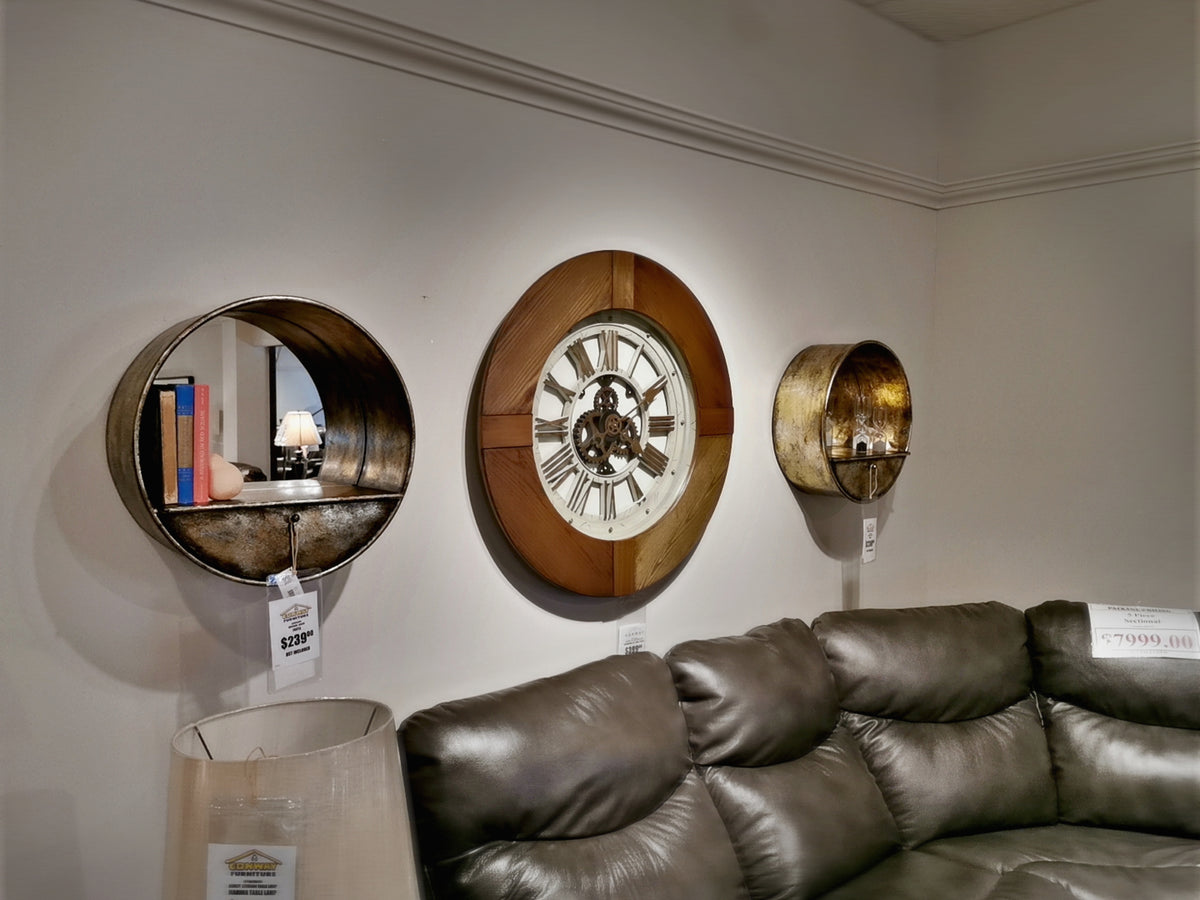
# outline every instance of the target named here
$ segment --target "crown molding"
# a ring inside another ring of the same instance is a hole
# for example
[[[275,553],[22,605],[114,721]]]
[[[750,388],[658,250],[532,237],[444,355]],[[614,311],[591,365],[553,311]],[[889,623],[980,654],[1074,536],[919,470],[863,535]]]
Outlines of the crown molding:
[[[1176,173],[1200,169],[1200,141],[1188,141],[1174,144],[1077,160],[1071,162],[1024,169],[1001,174],[945,183],[939,186],[939,209],[952,208],[1004,199]]]
[[[938,182],[656,102],[349,9],[324,0],[140,0],[147,3],[542,110],[738,162],[936,210],[1200,168],[1200,140],[947,183]]]

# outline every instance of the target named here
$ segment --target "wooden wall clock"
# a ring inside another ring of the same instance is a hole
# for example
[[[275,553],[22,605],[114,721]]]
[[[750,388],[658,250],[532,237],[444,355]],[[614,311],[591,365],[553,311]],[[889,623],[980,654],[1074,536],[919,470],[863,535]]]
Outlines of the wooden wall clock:
[[[496,519],[517,553],[543,578],[572,592],[597,597],[626,596],[651,586],[672,572],[696,546],[713,512],[726,475],[733,434],[732,393],[722,347],[706,313],[686,285],[660,264],[629,252],[598,251],[571,258],[547,272],[527,290],[497,330],[484,363],[480,400],[479,441],[483,482]]]

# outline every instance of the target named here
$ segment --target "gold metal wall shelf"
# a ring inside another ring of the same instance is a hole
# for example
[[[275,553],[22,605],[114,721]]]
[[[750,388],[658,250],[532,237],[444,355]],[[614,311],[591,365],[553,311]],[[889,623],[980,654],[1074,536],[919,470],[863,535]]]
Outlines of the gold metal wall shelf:
[[[909,436],[912,418],[910,389],[901,363],[887,346],[873,340],[855,344],[815,345],[804,349],[792,360],[781,379],[774,403],[773,436],[776,456],[783,473],[798,488],[809,493],[842,496],[859,503],[873,502],[892,488],[909,453]]]
[[[289,296],[267,296],[244,299],[167,329],[145,347],[120,379],[109,408],[106,439],[109,469],[125,507],[146,532],[210,572],[239,582],[260,584],[295,562],[303,580],[318,577],[349,562],[369,546],[389,523],[404,496],[411,470],[414,442],[412,409],[402,379],[388,356],[366,331],[335,309],[312,300]],[[294,353],[310,374],[325,407],[324,459],[317,479],[249,484],[236,499],[193,506],[166,506],[148,490],[148,468],[160,459],[156,418],[146,407],[166,359],[191,333],[220,316],[245,321],[271,334]]]

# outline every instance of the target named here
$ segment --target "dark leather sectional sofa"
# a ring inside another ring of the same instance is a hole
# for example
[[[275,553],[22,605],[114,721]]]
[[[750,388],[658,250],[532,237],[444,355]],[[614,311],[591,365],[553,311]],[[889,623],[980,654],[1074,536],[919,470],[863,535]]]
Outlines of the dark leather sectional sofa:
[[[813,898],[840,900],[1195,900],[1200,897],[1200,660],[1091,658],[1087,605],[1056,600],[1023,612],[997,603],[826,613],[809,626],[786,619],[741,636],[685,642],[661,658],[648,653],[604,659],[552,677],[415,713],[399,729],[429,897],[522,900],[707,900]]]

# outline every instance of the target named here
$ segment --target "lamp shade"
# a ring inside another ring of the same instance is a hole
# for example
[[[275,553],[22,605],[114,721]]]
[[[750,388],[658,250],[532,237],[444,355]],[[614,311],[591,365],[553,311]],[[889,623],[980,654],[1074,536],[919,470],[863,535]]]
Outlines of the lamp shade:
[[[407,900],[415,896],[415,871],[394,718],[387,706],[364,699],[322,699],[293,701],[248,708],[207,718],[178,730],[172,741],[164,896],[168,900],[206,900],[213,897],[253,896],[322,900],[353,898],[364,900]]]
[[[303,411],[290,411],[285,413],[277,430],[274,440],[275,446],[292,447],[320,446],[321,440],[312,412]]]

